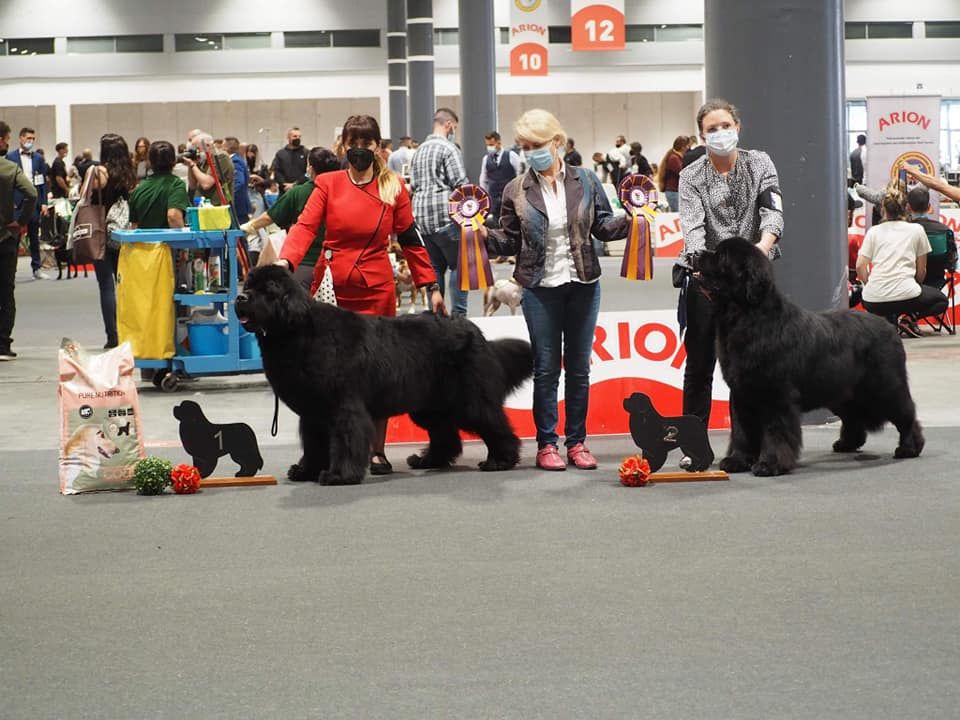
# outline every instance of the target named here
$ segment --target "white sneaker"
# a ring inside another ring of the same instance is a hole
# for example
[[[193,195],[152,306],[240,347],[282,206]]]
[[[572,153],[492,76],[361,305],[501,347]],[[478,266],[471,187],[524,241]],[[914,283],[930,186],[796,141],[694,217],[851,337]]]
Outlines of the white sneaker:
[[[692,468],[693,464],[693,459],[685,455],[681,457],[679,463],[679,467],[684,470],[688,471]]]
[[[49,280],[50,276],[38,268],[37,270],[33,271],[33,276],[35,280]]]

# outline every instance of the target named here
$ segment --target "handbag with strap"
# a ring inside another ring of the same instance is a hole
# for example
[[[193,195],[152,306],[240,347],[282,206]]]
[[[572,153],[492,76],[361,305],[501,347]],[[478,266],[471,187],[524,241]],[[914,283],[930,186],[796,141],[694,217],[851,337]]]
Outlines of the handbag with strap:
[[[98,182],[97,194],[98,204],[91,204],[92,186],[97,175],[95,168],[89,176],[81,194],[81,198],[73,214],[68,234],[68,247],[72,248],[74,264],[86,264],[104,259],[106,251],[106,211],[101,203],[102,197]]]
[[[325,249],[324,256],[326,261],[324,271],[320,283],[314,295],[315,301],[336,306],[338,305],[334,288],[332,272],[330,265],[333,252],[329,249]]]
[[[124,230],[129,229],[130,225],[129,216],[129,204],[127,199],[120,197],[111,205],[105,216],[106,238],[107,246],[113,250],[119,250],[121,246],[120,241],[113,239],[112,232],[116,230]]]

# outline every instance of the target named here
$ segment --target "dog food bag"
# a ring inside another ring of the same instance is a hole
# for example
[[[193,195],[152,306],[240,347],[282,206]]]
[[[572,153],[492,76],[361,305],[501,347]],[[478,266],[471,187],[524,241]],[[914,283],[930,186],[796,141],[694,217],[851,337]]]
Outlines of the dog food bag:
[[[133,466],[144,454],[139,402],[134,376],[134,360],[130,343],[125,341],[118,347],[99,355],[90,356],[75,342],[65,338],[61,343],[59,354],[59,400],[61,420],[59,474],[61,494],[74,494],[88,491],[133,489]]]

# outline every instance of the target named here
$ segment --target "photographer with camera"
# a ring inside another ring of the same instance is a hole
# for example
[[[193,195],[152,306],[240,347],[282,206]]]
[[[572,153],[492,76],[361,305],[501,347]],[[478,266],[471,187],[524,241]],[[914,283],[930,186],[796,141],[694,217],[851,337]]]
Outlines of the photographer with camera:
[[[193,129],[188,134],[185,152],[178,158],[178,162],[182,163],[188,167],[188,187],[191,203],[198,195],[208,199],[214,206],[231,203],[234,179],[234,166],[230,157],[225,151],[214,148],[212,136],[199,129]],[[208,152],[213,159],[222,190],[224,202],[217,190],[216,183],[209,166]]]

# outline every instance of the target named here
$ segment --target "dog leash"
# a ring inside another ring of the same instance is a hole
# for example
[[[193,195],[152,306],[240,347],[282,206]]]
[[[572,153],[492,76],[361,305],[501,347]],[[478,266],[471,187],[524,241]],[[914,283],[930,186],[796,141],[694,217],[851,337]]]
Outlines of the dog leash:
[[[278,433],[278,425],[279,403],[279,399],[277,394],[275,392],[275,405],[273,418],[271,428],[271,436],[276,437]]]

